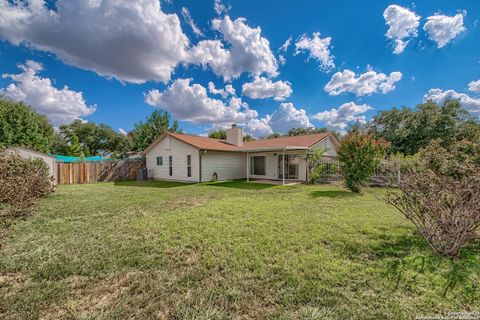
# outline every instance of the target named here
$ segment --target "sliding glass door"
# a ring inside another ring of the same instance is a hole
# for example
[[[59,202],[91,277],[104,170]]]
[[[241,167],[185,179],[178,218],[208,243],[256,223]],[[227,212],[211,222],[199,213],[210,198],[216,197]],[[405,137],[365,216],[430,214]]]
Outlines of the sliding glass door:
[[[285,179],[299,179],[299,157],[296,155],[285,155],[285,162],[283,162],[283,156],[279,154],[278,159],[278,175],[279,179],[283,179],[283,175],[282,164],[284,164],[285,168],[284,173],[285,171]]]

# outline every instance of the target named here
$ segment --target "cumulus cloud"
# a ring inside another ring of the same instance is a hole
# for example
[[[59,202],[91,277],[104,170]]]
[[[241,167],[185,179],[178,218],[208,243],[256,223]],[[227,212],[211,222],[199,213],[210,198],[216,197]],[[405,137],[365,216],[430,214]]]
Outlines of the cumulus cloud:
[[[476,80],[478,81],[471,81],[468,85],[468,90],[472,92],[479,93],[480,93],[480,80]]]
[[[249,134],[255,137],[265,137],[273,133],[273,131],[270,125],[270,115],[266,115],[266,117],[259,119],[255,118],[248,121],[245,125],[245,133]]]
[[[181,12],[183,17],[185,21],[191,28],[195,35],[200,36],[204,36],[203,32],[201,30],[196,24],[191,16],[190,12],[187,7],[182,7]]]
[[[267,115],[261,119],[255,118],[248,121],[245,125],[245,132],[256,137],[260,137],[265,136],[274,132],[285,133],[292,128],[305,127],[305,128],[313,126],[310,121],[304,109],[296,109],[292,103],[281,103],[278,109],[274,111],[271,115]]]
[[[292,36],[290,36],[282,45],[279,49],[278,51],[281,52],[287,52],[288,48],[290,47],[292,40]]]
[[[402,79],[402,72],[393,72],[388,75],[370,70],[357,76],[353,71],[347,69],[342,72],[338,72],[334,74],[329,82],[325,86],[325,90],[331,95],[338,95],[342,93],[349,92],[353,93],[357,96],[363,96],[378,92],[385,94],[395,89],[395,83]]]
[[[389,5],[385,10],[383,14],[385,20],[389,28],[386,34],[386,38],[394,40],[395,44],[394,51],[395,54],[399,54],[403,52],[409,41],[404,40],[412,37],[416,37],[418,35],[417,31],[419,23],[421,17],[416,15],[415,13],[406,8],[396,5]]]
[[[463,21],[465,13],[459,13],[454,16],[448,16],[439,14],[428,17],[426,22],[423,28],[427,33],[430,39],[431,39],[437,43],[438,48],[442,48],[454,39],[461,33],[465,31],[464,23]]]
[[[231,84],[226,85],[225,88],[221,89],[217,89],[214,83],[213,82],[209,82],[208,84],[208,88],[209,92],[216,95],[220,95],[221,97],[225,99],[229,96],[236,96],[236,91]]]
[[[216,75],[221,76],[227,81],[238,78],[243,72],[248,72],[254,75],[260,75],[264,73],[270,76],[278,76],[278,64],[274,55],[270,49],[268,40],[261,36],[261,27],[253,28],[247,25],[245,18],[239,18],[232,20],[228,15],[220,19],[216,19],[212,20],[212,28],[222,34],[223,40],[230,46],[227,49],[220,40],[209,40],[201,41],[189,51],[187,62],[201,65],[205,67],[209,66]]]
[[[53,53],[65,63],[84,69],[93,71],[102,76],[113,77],[125,82],[142,83],[148,80],[167,82],[178,63],[184,60],[190,41],[183,32],[177,15],[163,13],[159,0],[137,0],[133,1],[109,0],[86,1],[82,0],[58,0],[55,4],[56,10],[49,9],[44,1],[16,1],[0,0],[0,36],[15,45],[26,44],[36,49]]]
[[[273,97],[275,101],[283,101],[292,94],[291,84],[287,81],[279,81],[273,82],[269,79],[262,77],[255,77],[254,81],[249,83],[242,84],[242,94],[253,99],[262,99],[269,98]]]
[[[437,88],[435,89],[430,89],[424,97],[424,101],[432,101],[440,105],[444,104],[447,100],[458,100],[463,107],[472,114],[475,115],[480,116],[480,99],[473,98],[466,94],[462,93],[457,93],[456,91],[452,90],[443,91],[443,90]]]
[[[84,116],[88,116],[95,112],[96,106],[87,106],[83,96],[82,92],[72,91],[65,85],[61,90],[54,87],[50,79],[41,77],[37,74],[43,70],[43,66],[39,63],[29,60],[24,64],[20,64],[19,68],[22,72],[18,74],[3,74],[2,78],[9,79],[13,81],[5,88],[0,90],[0,94],[16,101],[22,101],[31,106],[37,111],[46,115],[54,126],[58,126],[69,123]]]
[[[124,129],[123,128],[119,128],[118,131],[120,134],[127,136],[128,134],[128,132]]]
[[[331,37],[324,38],[322,39],[319,32],[314,32],[312,39],[305,34],[299,38],[295,44],[295,50],[294,55],[304,52],[309,52],[309,59],[315,59],[319,63],[321,71],[329,71],[335,67],[334,60],[334,56],[331,55],[330,49]]]
[[[175,119],[180,120],[189,121],[196,124],[210,124],[225,125],[233,123],[245,123],[251,119],[255,118],[259,115],[255,110],[251,110],[246,103],[241,101],[239,97],[232,97],[228,104],[220,100],[209,97],[206,88],[199,84],[191,84],[191,79],[177,79],[167,88],[161,92],[158,90],[150,90],[146,95],[145,100],[147,104],[170,112]]]
[[[349,123],[366,123],[366,118],[364,114],[365,112],[374,109],[366,104],[358,105],[353,102],[349,102],[341,105],[338,109],[332,108],[331,110],[320,112],[314,115],[313,118],[314,119],[324,122],[329,129],[334,130],[341,131],[345,131]]]
[[[228,7],[224,4],[223,4],[221,0],[214,0],[214,10],[217,14],[218,15],[227,14],[230,9],[230,7]]]

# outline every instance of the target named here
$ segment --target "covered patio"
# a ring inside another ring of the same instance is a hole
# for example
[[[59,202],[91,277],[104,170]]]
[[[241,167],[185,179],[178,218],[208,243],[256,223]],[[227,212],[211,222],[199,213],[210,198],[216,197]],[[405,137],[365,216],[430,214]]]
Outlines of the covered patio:
[[[289,185],[301,183],[307,181],[307,152],[308,148],[304,147],[289,146],[287,147],[276,147],[252,149],[246,151],[246,163],[247,161],[246,172],[247,182],[252,180],[258,183],[265,183],[277,185]]]

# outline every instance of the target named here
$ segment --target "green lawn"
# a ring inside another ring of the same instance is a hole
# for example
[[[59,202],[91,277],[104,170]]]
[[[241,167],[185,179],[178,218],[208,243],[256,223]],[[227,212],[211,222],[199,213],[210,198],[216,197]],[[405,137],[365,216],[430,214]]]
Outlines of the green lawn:
[[[134,182],[60,186],[55,194],[39,203],[36,214],[14,224],[0,243],[0,319],[145,319],[149,318],[172,319],[404,319],[456,311],[474,310],[480,303],[480,244],[476,243],[464,250],[460,262],[435,257],[410,223],[394,210],[372,196],[377,190],[370,190],[359,196],[336,186],[270,186],[236,181],[211,184],[186,184],[163,182]]]

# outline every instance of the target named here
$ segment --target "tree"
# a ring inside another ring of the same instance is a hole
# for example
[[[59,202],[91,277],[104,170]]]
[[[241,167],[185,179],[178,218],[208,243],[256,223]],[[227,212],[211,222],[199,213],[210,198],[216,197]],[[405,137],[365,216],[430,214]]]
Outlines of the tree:
[[[464,140],[453,145],[449,148],[444,147],[442,140],[436,140],[420,151],[418,161],[403,172],[399,187],[400,191],[390,191],[385,198],[386,202],[392,205],[404,214],[406,218],[413,222],[435,253],[441,255],[452,258],[458,257],[461,248],[474,239],[479,237],[480,217],[480,144]]]
[[[226,140],[226,130],[219,129],[214,131],[213,131],[208,134],[209,138],[217,139],[222,140]]]
[[[129,133],[129,137],[133,140],[133,149],[136,151],[141,151],[148,147],[154,141],[162,134],[167,131],[174,132],[179,132],[179,123],[175,120],[171,121],[169,113],[158,110],[156,110],[148,116],[145,122],[141,121],[134,124],[134,129]]]
[[[345,184],[347,188],[354,192],[360,192],[362,187],[373,174],[379,164],[381,159],[385,156],[386,148],[388,147],[388,143],[384,140],[377,140],[369,133],[362,132],[359,130],[355,130],[350,132],[342,139],[338,153],[338,158],[341,164],[341,170],[345,180]]]
[[[289,129],[286,135],[289,136],[294,136],[311,134],[316,133],[325,132],[329,131],[325,128],[316,128],[310,127],[306,128],[302,127],[298,127],[300,128],[293,128]]]
[[[274,132],[276,133],[272,133],[267,136],[266,139],[271,139],[281,137],[281,134],[279,133]]]
[[[59,148],[54,151],[64,154],[74,156],[108,156],[116,158],[124,157],[127,152],[131,150],[132,144],[129,138],[116,132],[110,127],[104,124],[86,123],[76,120],[68,125],[64,125],[60,126],[60,139],[65,140],[62,142],[56,141],[55,146]]]
[[[255,140],[255,138],[249,134],[248,134],[243,137],[243,141],[246,142]]]
[[[401,109],[393,109],[379,113],[371,122],[370,127],[376,138],[383,138],[391,143],[389,150],[390,154],[400,152],[409,155],[413,155],[432,141],[436,139],[442,139],[443,146],[448,146],[455,142],[463,139],[467,139],[473,141],[480,138],[480,125],[461,105],[458,101],[455,100],[446,102],[440,106],[432,102],[427,102],[419,105],[414,109],[405,108]]]
[[[53,128],[46,116],[37,113],[32,108],[21,102],[14,102],[0,97],[0,145],[8,146],[21,146],[30,148],[42,152],[50,152],[51,147],[55,138]]]

